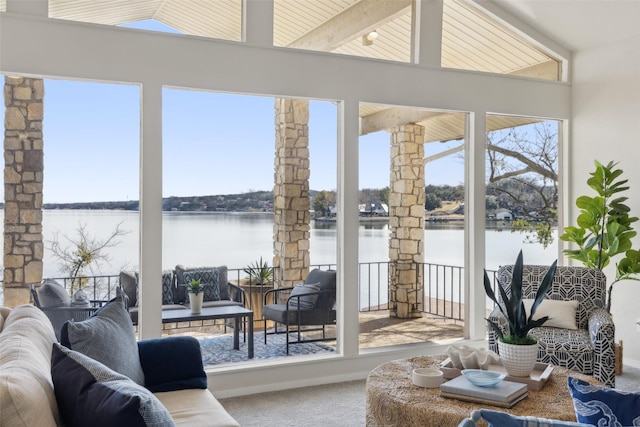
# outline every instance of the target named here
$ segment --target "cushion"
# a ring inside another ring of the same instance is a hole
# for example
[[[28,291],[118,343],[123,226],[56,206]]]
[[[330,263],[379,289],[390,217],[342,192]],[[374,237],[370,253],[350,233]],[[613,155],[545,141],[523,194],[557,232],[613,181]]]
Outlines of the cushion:
[[[172,270],[164,270],[162,273],[162,305],[169,305],[174,304],[174,274]]]
[[[177,288],[176,294],[174,296],[174,301],[177,303],[183,303],[188,299],[186,295],[186,290],[185,286],[180,286],[187,283],[184,278],[184,273],[190,270],[209,270],[218,269],[218,277],[219,299],[224,300],[230,299],[230,293],[228,283],[228,270],[226,265],[214,267],[204,267],[194,268],[190,267],[188,268],[182,265],[177,265],[175,269]],[[207,295],[205,292],[205,301],[207,301]]]
[[[585,424],[567,421],[555,420],[531,416],[517,416],[504,412],[485,409],[472,411],[471,417],[462,421],[457,427],[476,427],[476,421],[482,419],[487,421],[489,427],[569,427],[590,426]]]
[[[19,306],[8,312],[3,308],[3,318],[6,313],[2,334],[0,334],[0,426],[48,426],[55,427],[59,425],[59,414],[51,376],[50,361],[52,345],[56,340],[53,329],[44,312],[32,305],[28,304]]]
[[[184,426],[231,427],[240,425],[231,416],[209,390],[201,389],[187,389],[178,391],[154,393],[155,395],[169,411],[172,415],[177,425]],[[261,421],[255,421],[259,425],[266,425],[263,417]]]
[[[288,303],[290,308],[298,308],[301,310],[309,310],[314,308],[319,296],[318,292],[320,291],[320,284],[299,284],[294,287],[291,293],[290,298]]]
[[[543,325],[543,327],[554,327],[574,330],[578,329],[576,321],[576,311],[580,302],[573,300],[568,301],[544,299],[535,311],[533,318],[535,320],[545,316],[549,316],[549,318]],[[533,299],[524,299],[523,302],[527,316],[528,317],[534,301]]]
[[[184,282],[187,286],[193,280],[199,280],[204,289],[204,294],[203,301],[215,301],[220,300],[219,275],[219,269],[192,269],[184,272]]]
[[[145,382],[145,387],[154,392],[162,392],[193,388],[207,389],[207,377],[203,368],[202,357],[198,340],[189,336],[175,336],[171,337],[143,340],[138,343],[141,364],[144,370]],[[182,363],[175,363],[178,359]]]
[[[63,307],[70,306],[71,300],[67,291],[63,286],[53,279],[45,279],[40,287],[38,291],[38,297],[41,307]]]
[[[138,384],[144,385],[144,375],[140,362],[137,342],[131,319],[125,307],[122,295],[118,296],[101,308],[90,318],[80,322],[69,321],[64,324],[61,335],[61,343],[71,349],[82,353],[102,363],[111,369],[130,378]]]
[[[89,297],[85,291],[81,289],[79,289],[79,290],[75,292],[71,301],[71,306],[76,307],[91,307]]]
[[[323,291],[318,297],[318,301],[316,305],[318,309],[333,310],[336,302],[336,270],[327,270],[313,269],[309,274],[305,280],[305,283],[319,283],[321,291]]]
[[[93,359],[55,343],[52,350],[51,369],[56,398],[62,419],[67,426],[90,426],[94,427],[107,426],[175,426],[173,419],[161,402],[148,390]]]
[[[127,296],[129,301],[129,307],[137,306],[138,292],[138,277],[137,273],[131,272],[126,272],[122,271],[119,275],[120,286]]]
[[[633,393],[605,387],[592,385],[585,381],[568,376],[568,386],[573,400],[576,417],[579,422],[588,423],[602,427],[616,427],[640,425],[640,392]]]

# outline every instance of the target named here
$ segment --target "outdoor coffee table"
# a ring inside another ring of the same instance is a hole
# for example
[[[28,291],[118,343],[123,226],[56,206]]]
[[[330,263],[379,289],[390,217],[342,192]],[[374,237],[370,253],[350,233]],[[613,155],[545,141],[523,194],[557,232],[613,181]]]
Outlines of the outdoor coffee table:
[[[572,376],[596,384],[601,384],[592,377],[563,368],[554,366],[553,370],[545,385],[538,391],[529,390],[529,396],[510,409],[441,397],[439,388],[419,388],[412,383],[412,372],[414,368],[431,367],[439,367],[440,363],[446,359],[445,355],[437,356],[423,356],[397,360],[381,364],[372,370],[366,381],[366,404],[367,410],[366,419],[368,427],[381,426],[456,426],[474,410],[484,408],[502,411],[517,415],[534,416],[567,421],[576,421],[572,400],[567,385],[567,377]]]
[[[253,321],[253,311],[237,305],[232,306],[210,307],[203,307],[200,314],[192,314],[190,308],[162,311],[162,323],[171,323],[195,321],[232,318],[234,319],[234,334],[233,338],[234,342],[233,348],[239,351],[239,335],[241,320],[246,317],[248,325],[248,358],[254,358]]]

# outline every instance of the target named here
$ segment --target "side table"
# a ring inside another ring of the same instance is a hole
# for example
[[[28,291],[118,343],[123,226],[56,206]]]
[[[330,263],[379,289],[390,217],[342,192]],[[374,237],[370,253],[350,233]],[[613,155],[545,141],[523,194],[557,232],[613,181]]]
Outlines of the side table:
[[[427,367],[438,367],[446,358],[445,354],[439,356],[425,356],[396,360],[382,364],[372,370],[366,381],[366,419],[368,427],[411,426],[415,425],[440,427],[449,426],[456,426],[475,409],[485,408],[503,411],[516,415],[527,415],[567,421],[576,421],[572,400],[567,385],[567,376],[576,377],[594,384],[601,384],[592,377],[560,367],[555,367],[545,385],[538,391],[530,391],[528,397],[509,409],[440,397],[439,388],[426,389],[415,386],[412,382],[412,369]]]

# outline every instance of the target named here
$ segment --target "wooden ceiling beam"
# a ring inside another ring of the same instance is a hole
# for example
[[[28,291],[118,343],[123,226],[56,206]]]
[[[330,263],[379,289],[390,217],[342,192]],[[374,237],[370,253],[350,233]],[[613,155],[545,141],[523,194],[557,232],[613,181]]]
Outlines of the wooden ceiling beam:
[[[287,47],[329,52],[360,36],[373,30],[385,23],[389,22],[404,14],[406,9],[412,6],[413,0],[360,0],[327,21],[290,43]]]

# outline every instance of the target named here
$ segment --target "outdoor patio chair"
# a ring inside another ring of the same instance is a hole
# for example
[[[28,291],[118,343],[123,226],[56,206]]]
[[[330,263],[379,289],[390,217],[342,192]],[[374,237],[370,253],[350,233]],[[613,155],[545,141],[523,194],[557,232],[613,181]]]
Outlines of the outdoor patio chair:
[[[30,290],[34,305],[45,313],[51,322],[57,339],[59,342],[62,327],[64,323],[70,320],[77,321],[82,321],[92,316],[101,306],[103,302],[93,301],[87,301],[88,304],[82,305],[74,305],[73,302],[66,293],[66,289],[59,285],[66,295],[66,300],[61,293],[57,303],[50,305],[48,300],[46,303],[47,297],[41,302],[36,288],[32,283]]]
[[[536,317],[548,314],[550,318],[542,327],[535,328],[530,332],[538,338],[538,361],[562,367],[593,376],[598,380],[611,387],[615,387],[615,328],[611,315],[605,310],[606,298],[606,277],[600,270],[581,267],[558,266],[551,289],[543,302],[535,313]],[[548,268],[546,266],[527,265],[523,266],[523,298],[534,299],[537,287]],[[497,274],[498,283],[509,296],[513,265],[499,267]],[[499,321],[503,330],[506,330],[506,321],[497,306],[489,316]],[[489,329],[489,348],[498,353],[496,333]]]
[[[267,341],[267,334],[286,333],[286,351],[289,355],[289,345],[297,343],[324,341],[331,339],[326,337],[326,325],[335,325],[336,317],[336,272],[332,270],[313,269],[308,275],[304,283],[293,287],[281,288],[270,290],[265,293],[262,313],[265,324],[265,345]],[[315,338],[303,337],[303,332],[314,332],[322,332],[322,338]],[[267,332],[267,321],[274,321],[274,332]],[[284,325],[285,331],[278,330],[278,324]]]

